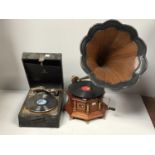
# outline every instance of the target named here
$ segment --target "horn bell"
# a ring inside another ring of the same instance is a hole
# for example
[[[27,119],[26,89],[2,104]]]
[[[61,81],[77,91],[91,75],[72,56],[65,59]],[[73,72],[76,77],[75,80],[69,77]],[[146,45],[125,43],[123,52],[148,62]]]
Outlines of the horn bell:
[[[146,50],[146,46],[144,42],[138,35],[137,31],[132,27],[128,25],[122,24],[118,21],[114,20],[110,20],[101,24],[97,24],[92,27],[84,38],[81,44],[81,65],[83,69],[88,75],[94,84],[100,87],[113,89],[118,90],[127,87],[136,83],[139,78],[139,76],[143,74],[147,68]]]

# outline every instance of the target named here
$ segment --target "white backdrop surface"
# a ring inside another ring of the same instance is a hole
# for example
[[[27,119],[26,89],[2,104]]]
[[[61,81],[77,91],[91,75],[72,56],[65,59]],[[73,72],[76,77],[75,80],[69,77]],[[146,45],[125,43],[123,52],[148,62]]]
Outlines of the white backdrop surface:
[[[28,89],[28,84],[26,78],[21,61],[22,52],[48,52],[63,53],[63,61],[64,79],[66,87],[69,84],[71,75],[76,75],[81,76],[85,75],[80,66],[80,51],[79,49],[81,41],[87,33],[89,28],[96,23],[107,21],[102,19],[103,20],[0,20],[0,89]],[[149,64],[148,70],[146,72],[142,77],[138,83],[134,86],[123,91],[134,93],[138,93],[151,96],[155,96],[154,89],[155,91],[155,84],[154,80],[155,70],[155,56],[154,52],[155,46],[154,39],[155,41],[155,33],[154,29],[155,25],[155,20],[131,20],[128,19],[119,21],[134,26],[138,30],[139,34],[143,39],[146,43],[147,47],[147,56]]]
[[[0,96],[1,100],[0,107],[0,134],[4,134],[8,135],[13,134],[13,135],[18,134],[51,134],[55,135],[68,134],[121,134],[155,134],[155,131],[152,123],[144,105],[140,96],[134,94],[116,93],[104,94],[107,101],[110,99],[110,103],[106,102],[106,104],[116,108],[116,111],[107,111],[105,118],[98,119],[90,121],[89,123],[81,120],[75,119],[70,119],[67,112],[62,112],[60,122],[60,128],[37,128],[19,127],[18,122],[18,114],[25,98],[27,91],[12,91],[4,90],[0,92]]]

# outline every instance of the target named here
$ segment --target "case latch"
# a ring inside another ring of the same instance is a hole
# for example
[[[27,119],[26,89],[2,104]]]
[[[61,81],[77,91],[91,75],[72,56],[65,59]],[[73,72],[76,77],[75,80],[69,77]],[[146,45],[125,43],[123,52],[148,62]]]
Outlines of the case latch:
[[[39,59],[39,63],[40,61],[41,66],[43,66],[43,62],[45,59],[45,54],[40,54]]]

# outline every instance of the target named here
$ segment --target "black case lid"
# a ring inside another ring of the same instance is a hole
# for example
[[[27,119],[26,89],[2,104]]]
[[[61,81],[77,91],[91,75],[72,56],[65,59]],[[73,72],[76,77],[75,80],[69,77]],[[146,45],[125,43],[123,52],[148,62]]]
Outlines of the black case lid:
[[[24,67],[27,77],[29,85],[31,88],[40,86],[44,86],[46,88],[63,88],[63,78],[62,59],[62,55],[59,53],[23,53],[22,59]]]

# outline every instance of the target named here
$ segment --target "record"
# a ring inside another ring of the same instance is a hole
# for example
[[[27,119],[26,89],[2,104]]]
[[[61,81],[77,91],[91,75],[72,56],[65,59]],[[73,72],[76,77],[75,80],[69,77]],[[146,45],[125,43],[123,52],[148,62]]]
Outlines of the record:
[[[30,111],[35,112],[46,112],[51,110],[55,108],[57,105],[58,104],[56,99],[52,94],[45,92],[40,92],[38,93],[33,96],[28,100],[30,102],[27,105],[27,107]]]
[[[104,93],[104,89],[102,88],[97,87],[90,81],[82,81],[75,83],[71,84],[68,88],[68,91],[73,95],[77,97],[83,98],[86,99],[93,99],[99,97],[101,97]]]

